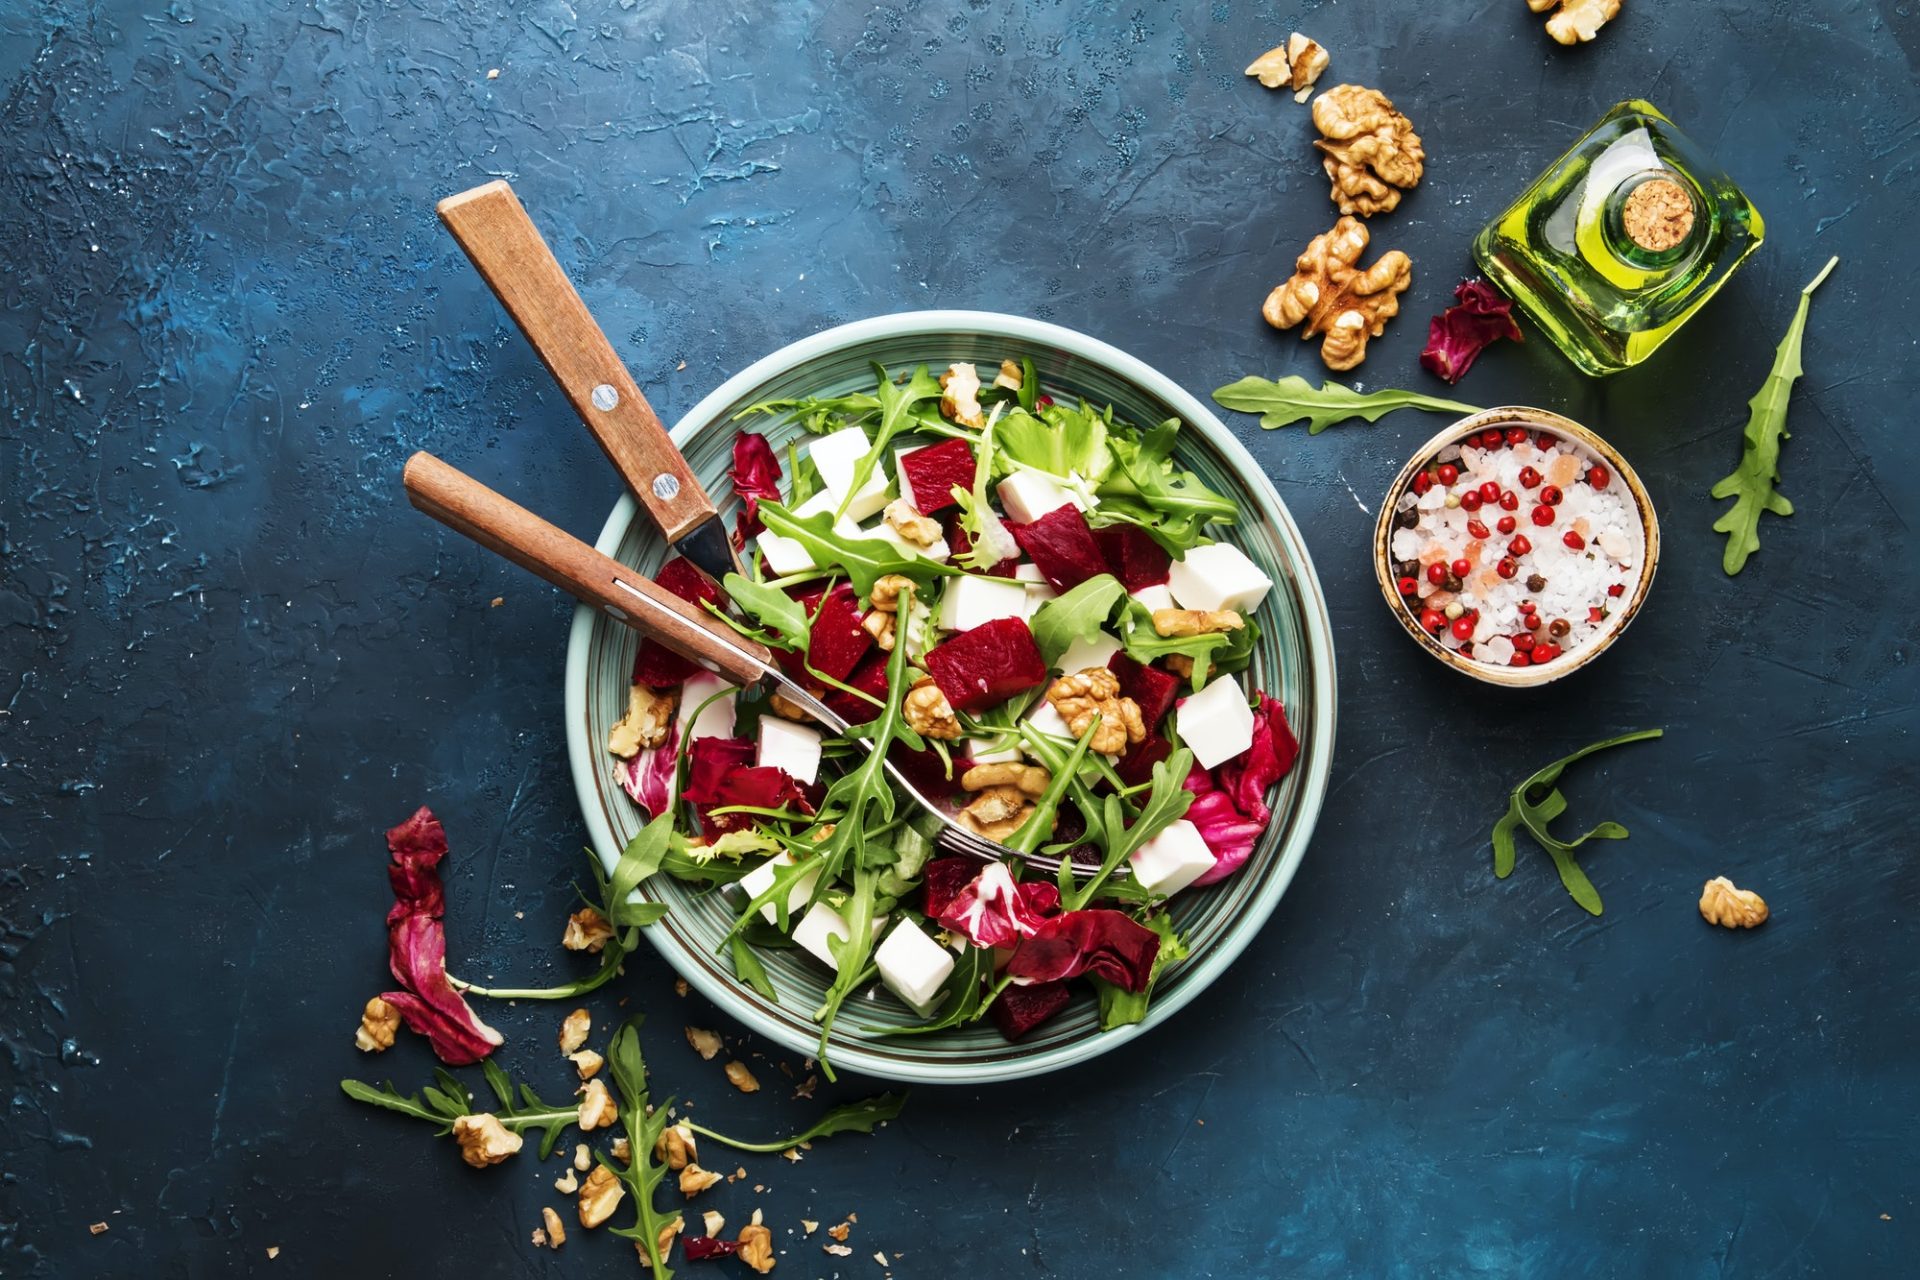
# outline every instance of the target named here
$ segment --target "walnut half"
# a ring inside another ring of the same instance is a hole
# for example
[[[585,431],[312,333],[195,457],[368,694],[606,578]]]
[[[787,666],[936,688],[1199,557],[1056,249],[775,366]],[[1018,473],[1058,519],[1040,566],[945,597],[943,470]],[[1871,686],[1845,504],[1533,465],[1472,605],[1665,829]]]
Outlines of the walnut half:
[[[951,741],[962,737],[962,729],[956,713],[942,690],[929,678],[918,682],[905,696],[902,708],[904,717],[912,728],[925,737]]]
[[[1351,370],[1364,361],[1368,339],[1382,334],[1387,321],[1399,313],[1399,297],[1411,284],[1411,261],[1399,250],[1388,251],[1364,271],[1356,265],[1370,243],[1367,228],[1353,217],[1342,217],[1330,231],[1315,238],[1296,261],[1296,274],[1272,290],[1261,311],[1270,325],[1282,330],[1301,325],[1302,340],[1324,333],[1320,356],[1331,371]]]
[[[1323,93],[1313,102],[1312,117],[1323,138],[1314,143],[1324,154],[1323,166],[1332,184],[1331,197],[1343,214],[1366,216],[1396,209],[1404,190],[1417,186],[1423,174],[1424,147],[1408,118],[1396,110],[1392,101],[1379,91],[1345,83]]]
[[[1101,720],[1089,744],[1089,750],[1106,755],[1124,753],[1129,743],[1139,743],[1146,734],[1139,705],[1130,698],[1120,696],[1120,681],[1109,669],[1092,667],[1060,677],[1050,686],[1046,696],[1076,738],[1085,733],[1097,714]]]
[[[1722,876],[1706,881],[1698,904],[1701,915],[1710,923],[1727,928],[1754,928],[1766,921],[1770,914],[1767,904],[1755,891],[1738,889],[1728,878]]]
[[[499,1164],[521,1149],[523,1141],[520,1135],[507,1130],[492,1113],[478,1113],[459,1116],[453,1121],[452,1132],[461,1151],[462,1159],[472,1167],[483,1168]]]
[[[1528,6],[1533,12],[1540,13],[1557,8],[1546,24],[1546,31],[1553,40],[1566,46],[1593,40],[1601,28],[1620,13],[1620,0],[1528,0]]]
[[[378,995],[367,1000],[355,1038],[356,1047],[364,1052],[381,1052],[393,1046],[401,1019],[398,1009]]]

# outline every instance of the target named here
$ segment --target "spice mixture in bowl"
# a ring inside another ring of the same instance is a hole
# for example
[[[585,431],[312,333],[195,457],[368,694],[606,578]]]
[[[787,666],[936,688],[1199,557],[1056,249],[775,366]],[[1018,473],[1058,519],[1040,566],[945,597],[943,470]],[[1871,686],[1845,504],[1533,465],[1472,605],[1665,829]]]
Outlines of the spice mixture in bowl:
[[[1376,528],[1376,573],[1395,615],[1422,646],[1458,670],[1494,684],[1543,684],[1589,662],[1622,631],[1645,597],[1658,558],[1658,525],[1640,480],[1610,446],[1582,426],[1544,410],[1507,406],[1464,418],[1426,443],[1394,481]]]

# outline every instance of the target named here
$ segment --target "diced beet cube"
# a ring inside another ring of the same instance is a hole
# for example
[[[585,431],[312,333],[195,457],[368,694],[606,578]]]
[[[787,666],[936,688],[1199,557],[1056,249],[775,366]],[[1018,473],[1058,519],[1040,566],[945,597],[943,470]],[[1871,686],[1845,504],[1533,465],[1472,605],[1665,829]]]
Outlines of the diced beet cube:
[[[1093,535],[1105,558],[1108,568],[1129,592],[1170,582],[1171,555],[1140,527],[1129,524],[1118,524],[1094,530]]]
[[[1109,669],[1119,681],[1121,696],[1133,699],[1140,708],[1143,722],[1150,732],[1159,725],[1172,708],[1181,685],[1179,678],[1159,668],[1141,664],[1123,652],[1114,654],[1109,661]]]
[[[888,654],[876,650],[866,656],[846,679],[846,683],[884,702],[888,694],[887,672]],[[837,688],[828,687],[822,696],[827,706],[853,725],[865,724],[877,718],[881,712],[879,707]]]
[[[964,856],[946,856],[927,861],[922,873],[924,897],[923,911],[929,920],[938,920],[958,894],[976,878],[983,864],[976,859]]]
[[[1152,731],[1138,743],[1134,744],[1114,765],[1115,773],[1128,787],[1139,786],[1151,780],[1153,766],[1168,758],[1171,752],[1171,745],[1168,740]]]
[[[971,489],[977,466],[972,450],[963,439],[947,439],[938,444],[900,455],[899,465],[913,494],[915,502],[922,514],[932,514],[956,505],[952,488]]]
[[[972,550],[972,540],[960,519],[960,513],[957,509],[948,513],[944,521],[944,534],[956,563]],[[1009,577],[1019,562],[1019,556],[1005,558],[982,572],[984,576]]]
[[[1050,981],[1024,986],[1012,985],[1000,992],[989,1009],[993,1022],[1008,1040],[1016,1041],[1058,1014],[1070,1003],[1071,993],[1065,981]]]
[[[860,626],[863,615],[852,587],[843,583],[826,592],[824,598],[807,601],[808,613],[813,617],[807,661],[813,668],[835,679],[846,680],[872,645],[872,636]]]
[[[702,669],[652,638],[642,638],[636,654],[631,682],[657,688],[675,687]],[[684,557],[674,557],[663,565],[654,578],[659,585],[673,594],[696,605],[711,602],[724,607],[728,600],[721,588]]]
[[[925,656],[926,668],[956,711],[976,712],[984,710],[1047,680],[1047,669],[1025,620],[1003,617],[958,634],[931,649]]]
[[[915,752],[902,743],[894,743],[889,750],[888,759],[915,789],[930,799],[937,801],[948,797],[958,789],[958,771],[949,776],[947,762],[931,748]]]
[[[1028,525],[1009,524],[1015,539],[1056,592],[1063,593],[1091,578],[1108,572],[1107,564],[1083,515],[1076,506],[1069,505],[1058,508]]]

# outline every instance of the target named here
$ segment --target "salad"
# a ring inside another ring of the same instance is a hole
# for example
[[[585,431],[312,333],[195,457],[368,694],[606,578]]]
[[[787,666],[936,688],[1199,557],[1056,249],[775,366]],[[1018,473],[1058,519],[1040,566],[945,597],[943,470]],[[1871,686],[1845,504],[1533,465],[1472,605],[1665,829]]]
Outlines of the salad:
[[[849,996],[882,988],[919,1019],[882,1032],[907,1035],[990,1019],[1011,1040],[1029,1033],[1090,989],[1104,1030],[1140,1021],[1159,975],[1186,955],[1167,900],[1236,873],[1270,817],[1266,793],[1292,766],[1298,747],[1279,702],[1243,683],[1272,581],[1227,538],[1241,510],[1174,461],[1179,420],[1138,428],[1103,408],[1042,395],[1032,363],[1007,361],[986,381],[970,363],[894,376],[877,364],[872,392],[757,404],[741,414],[731,478],[742,503],[734,537],[747,571],[715,584],[682,559],[668,561],[656,581],[771,647],[782,667],[855,728],[826,734],[777,692],[745,694],[647,638],[636,652],[628,709],[608,738],[625,791],[652,816],[641,842],[658,851],[639,872],[734,888],[739,915],[724,944],[740,980],[773,997],[758,955],[766,948],[800,947],[834,975],[819,1011],[822,1049]],[[936,821],[892,784],[883,755],[964,826],[1006,847],[1002,863],[939,854]],[[769,416],[796,422],[808,433],[779,457],[751,422]]]

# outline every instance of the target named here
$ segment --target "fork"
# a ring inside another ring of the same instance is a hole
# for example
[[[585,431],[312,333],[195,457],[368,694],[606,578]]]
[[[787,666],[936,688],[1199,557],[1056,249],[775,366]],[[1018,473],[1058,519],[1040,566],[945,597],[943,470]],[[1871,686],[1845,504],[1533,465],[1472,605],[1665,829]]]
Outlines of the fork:
[[[705,668],[745,688],[766,682],[834,734],[845,734],[851,724],[781,669],[766,646],[739,634],[636,571],[593,548],[431,454],[421,450],[407,461],[402,479],[412,505],[452,529],[539,576],[587,604]],[[941,821],[934,843],[943,851],[998,862],[1008,854],[1006,848],[965,828],[912,784],[891,759],[882,764],[898,789]],[[1026,864],[1057,872],[1059,860],[1040,855],[1026,857]]]

